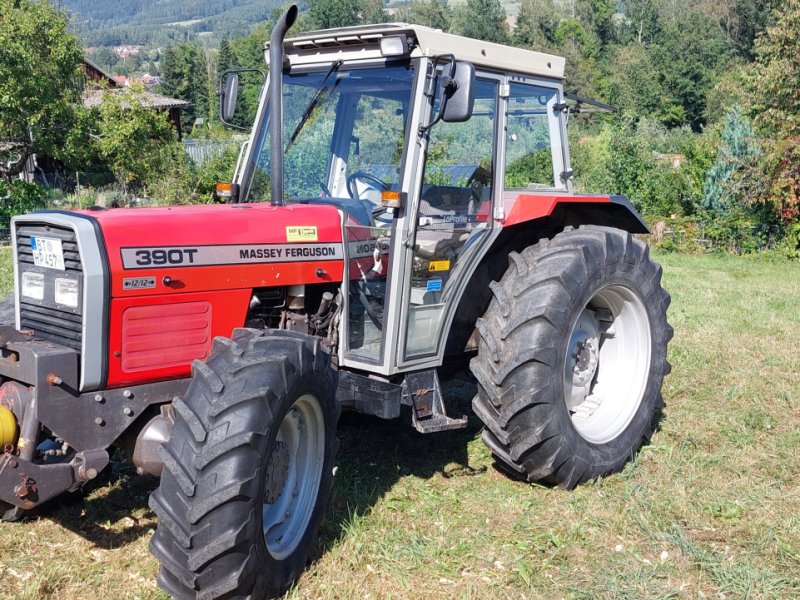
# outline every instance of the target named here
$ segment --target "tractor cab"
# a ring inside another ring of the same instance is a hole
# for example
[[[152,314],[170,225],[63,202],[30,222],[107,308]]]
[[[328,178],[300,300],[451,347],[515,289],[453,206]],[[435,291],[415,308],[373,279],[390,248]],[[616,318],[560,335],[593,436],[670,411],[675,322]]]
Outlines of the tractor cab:
[[[347,289],[339,352],[341,365],[385,375],[440,366],[450,325],[471,276],[501,230],[509,194],[514,197],[525,191],[567,194],[570,186],[562,86],[563,58],[455,36],[421,26],[390,24],[308,33],[284,41],[279,113],[283,161],[282,190],[276,193],[272,181],[272,139],[275,129],[272,103],[262,100],[248,147],[234,178],[239,202],[331,205],[342,211]]]

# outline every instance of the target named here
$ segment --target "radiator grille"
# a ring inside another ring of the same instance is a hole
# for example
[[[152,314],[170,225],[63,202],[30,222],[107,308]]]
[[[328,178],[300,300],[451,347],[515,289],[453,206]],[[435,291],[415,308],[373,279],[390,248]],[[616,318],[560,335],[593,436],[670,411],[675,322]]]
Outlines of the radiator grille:
[[[17,226],[16,235],[16,251],[20,277],[25,270],[45,274],[47,291],[43,300],[39,301],[20,295],[20,328],[35,331],[35,338],[53,342],[80,351],[82,342],[83,307],[80,300],[78,307],[74,309],[57,304],[53,298],[54,278],[59,277],[71,277],[79,282],[79,298],[82,298],[83,274],[79,250],[75,233],[70,228],[41,224],[22,224]],[[65,271],[35,267],[31,243],[32,236],[60,239],[63,251]]]

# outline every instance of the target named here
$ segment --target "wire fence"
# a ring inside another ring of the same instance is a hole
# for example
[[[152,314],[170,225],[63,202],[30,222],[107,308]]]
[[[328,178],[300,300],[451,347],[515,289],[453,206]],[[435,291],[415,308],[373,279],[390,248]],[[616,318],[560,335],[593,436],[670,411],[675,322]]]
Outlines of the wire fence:
[[[196,164],[201,165],[224,154],[226,150],[234,146],[238,147],[238,142],[207,140],[202,140],[187,138],[183,140],[184,148],[187,154]]]

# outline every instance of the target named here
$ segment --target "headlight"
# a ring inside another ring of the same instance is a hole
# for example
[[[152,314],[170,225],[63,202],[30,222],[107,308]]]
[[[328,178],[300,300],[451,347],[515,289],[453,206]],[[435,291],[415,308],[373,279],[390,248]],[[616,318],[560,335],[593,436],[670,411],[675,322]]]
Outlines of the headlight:
[[[77,308],[79,301],[79,286],[77,280],[62,278],[55,278],[55,291],[54,298],[56,303],[73,308]]]
[[[40,273],[30,272],[27,271],[22,273],[22,279],[21,292],[23,296],[37,300],[43,300],[44,296],[44,275]]]

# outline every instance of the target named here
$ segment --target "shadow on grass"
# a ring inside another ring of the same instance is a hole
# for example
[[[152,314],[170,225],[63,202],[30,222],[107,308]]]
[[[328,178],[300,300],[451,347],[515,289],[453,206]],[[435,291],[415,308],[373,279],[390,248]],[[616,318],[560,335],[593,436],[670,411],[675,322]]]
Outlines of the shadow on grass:
[[[410,424],[410,414],[390,422],[353,413],[343,413],[338,429],[340,444],[336,461],[337,469],[333,491],[313,559],[318,559],[346,535],[348,528],[356,516],[366,514],[402,477],[411,476],[426,479],[439,475],[450,477],[476,474],[484,471],[472,469],[468,461],[467,446],[480,432],[482,425],[471,409],[471,402],[476,390],[475,384],[461,379],[453,379],[441,382],[448,412],[452,416],[469,415],[467,428],[430,434],[419,434]]]
[[[139,476],[135,474],[133,465],[116,455],[107,469],[81,491],[67,494],[37,509],[28,518],[48,519],[84,538],[99,548],[114,549],[123,547],[153,530],[156,523],[155,515],[148,508],[148,498],[158,485],[158,479],[150,476]]]
[[[343,414],[338,427],[339,447],[336,463],[338,467],[326,520],[321,531],[314,558],[318,558],[344,536],[354,515],[364,515],[401,477],[409,475],[426,479],[441,473],[444,477],[474,474],[467,460],[467,444],[475,438],[482,426],[471,410],[471,400],[475,393],[475,385],[460,378],[442,382],[448,412],[453,416],[469,415],[468,428],[425,435],[417,433],[410,425],[410,414],[391,421],[350,413]],[[100,548],[121,548],[145,535],[156,527],[156,517],[148,508],[148,498],[158,485],[158,478],[136,475],[133,466],[118,453],[105,471],[82,491],[64,495],[26,515],[25,520],[38,519],[50,520],[82,537]]]
[[[467,447],[479,434],[483,424],[471,411],[471,401],[476,391],[475,383],[463,376],[441,381],[448,412],[452,416],[469,415],[468,426],[464,429],[424,435],[416,432],[410,424],[410,415],[389,421],[352,413],[344,413],[339,423],[338,434],[340,443],[336,461],[337,472],[326,516],[311,560],[317,560],[345,537],[355,517],[365,515],[402,477],[409,476],[425,479],[440,475],[446,478],[479,474],[486,469],[476,470],[469,465]],[[120,548],[149,533],[156,525],[156,517],[148,508],[148,498],[158,485],[157,477],[137,476],[129,463],[116,456],[107,470],[84,491],[66,495],[40,508],[27,518],[45,518],[53,521],[102,548]],[[653,416],[653,430],[659,431],[665,418],[662,408]],[[492,467],[509,478],[517,479],[495,462]]]

